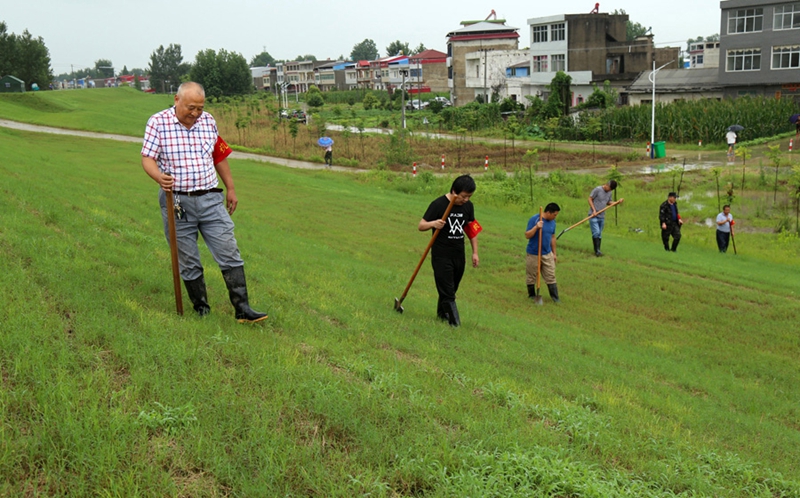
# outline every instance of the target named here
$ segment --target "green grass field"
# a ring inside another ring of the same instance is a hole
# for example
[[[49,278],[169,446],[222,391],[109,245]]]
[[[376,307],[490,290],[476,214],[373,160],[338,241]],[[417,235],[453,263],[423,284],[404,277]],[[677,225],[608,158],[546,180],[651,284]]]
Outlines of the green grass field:
[[[154,94],[146,94],[133,88],[121,87],[63,91],[30,92],[23,94],[4,94],[0,96],[0,118],[42,125],[81,130],[137,136],[143,135],[147,117],[172,105],[173,99],[172,95]]]
[[[4,179],[0,204],[0,496],[546,496],[571,497],[648,496],[800,497],[800,360],[797,327],[800,291],[797,237],[743,232],[737,239],[740,256],[717,254],[711,230],[690,222],[678,254],[664,253],[653,220],[670,180],[666,176],[626,182],[618,227],[607,221],[603,258],[593,257],[587,227],[577,228],[560,239],[558,277],[563,304],[533,306],[524,287],[524,226],[533,209],[520,200],[528,195],[526,182],[483,178],[473,199],[482,224],[480,269],[468,269],[458,298],[464,326],[454,330],[435,320],[435,291],[429,265],[425,264],[399,315],[392,310],[427,241],[415,226],[431,199],[445,191],[448,179],[395,177],[382,171],[360,176],[290,170],[244,161],[231,161],[241,207],[233,216],[249,279],[252,305],[271,314],[263,327],[236,324],[221,277],[207,251],[203,251],[212,314],[205,318],[175,316],[169,258],[156,200],[157,187],[140,169],[137,145],[0,130],[0,171]],[[595,184],[597,179],[568,177],[561,184],[537,182],[535,206],[554,200],[562,204],[558,231],[585,216],[585,199],[568,189]],[[710,187],[708,177],[697,176],[683,186],[698,201]],[[685,206],[686,217],[700,221],[717,206]],[[758,193],[746,208],[754,211],[769,193]]]

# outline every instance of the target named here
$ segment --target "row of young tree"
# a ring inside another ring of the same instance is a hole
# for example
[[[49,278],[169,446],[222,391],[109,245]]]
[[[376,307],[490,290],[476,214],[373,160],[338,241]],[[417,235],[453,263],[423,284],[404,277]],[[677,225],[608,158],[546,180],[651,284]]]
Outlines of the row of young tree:
[[[9,33],[5,22],[0,22],[0,76],[12,75],[24,82],[27,89],[31,89],[32,83],[46,88],[52,80],[52,73],[50,67],[50,58],[49,51],[41,37],[35,37],[26,30],[20,35]]]

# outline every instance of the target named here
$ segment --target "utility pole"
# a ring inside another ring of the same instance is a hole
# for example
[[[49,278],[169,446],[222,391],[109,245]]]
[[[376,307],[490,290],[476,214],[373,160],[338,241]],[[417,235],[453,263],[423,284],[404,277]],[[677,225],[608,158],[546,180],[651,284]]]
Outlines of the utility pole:
[[[487,49],[483,49],[484,55],[484,104],[488,103],[488,99],[487,76]]]
[[[405,104],[405,85],[406,77],[409,71],[405,69],[401,69],[400,72],[402,76],[401,93],[401,106],[402,124],[402,128],[405,129],[406,127]]]

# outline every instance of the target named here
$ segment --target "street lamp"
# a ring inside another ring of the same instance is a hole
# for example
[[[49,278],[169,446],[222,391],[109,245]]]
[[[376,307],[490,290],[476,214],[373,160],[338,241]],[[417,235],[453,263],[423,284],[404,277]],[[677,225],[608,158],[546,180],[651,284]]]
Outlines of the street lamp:
[[[673,60],[661,66],[657,70],[655,67],[655,56],[653,59],[653,70],[648,78],[652,83],[652,97],[651,124],[651,140],[650,142],[651,146],[650,151],[651,159],[654,158],[655,146],[654,134],[655,124],[655,79],[657,72],[676,60]]]
[[[406,77],[408,74],[408,69],[400,69],[400,74],[402,75],[401,94],[401,102],[402,124],[402,128],[405,129],[406,127],[405,104],[405,85]]]

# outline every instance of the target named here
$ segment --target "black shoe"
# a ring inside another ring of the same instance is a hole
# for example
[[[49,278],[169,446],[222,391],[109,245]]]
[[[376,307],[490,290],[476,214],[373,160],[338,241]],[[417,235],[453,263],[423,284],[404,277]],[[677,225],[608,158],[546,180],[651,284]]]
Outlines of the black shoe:
[[[239,323],[253,323],[261,321],[267,318],[267,314],[252,310],[249,305],[245,275],[243,266],[241,266],[222,271],[222,274],[228,289],[230,300],[235,310],[235,317]]]
[[[532,299],[536,297],[536,288],[535,284],[528,284],[527,287],[528,293],[528,297]]]
[[[560,303],[558,292],[557,284],[547,284],[548,290],[550,295],[552,299],[556,304]]]
[[[200,317],[210,314],[210,307],[207,301],[206,285],[202,273],[201,276],[193,280],[184,280],[184,285],[195,310]]]

